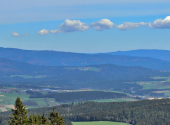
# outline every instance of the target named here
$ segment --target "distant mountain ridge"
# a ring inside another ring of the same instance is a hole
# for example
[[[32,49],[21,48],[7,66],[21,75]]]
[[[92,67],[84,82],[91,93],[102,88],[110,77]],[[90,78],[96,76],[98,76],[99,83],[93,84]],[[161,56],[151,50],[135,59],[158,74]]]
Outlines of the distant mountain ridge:
[[[144,57],[148,57],[158,59],[170,61],[170,50],[164,50],[150,49],[139,49],[137,50],[123,51],[110,52],[106,54],[117,55],[124,55],[131,56]]]
[[[101,64],[113,64],[125,66],[142,66],[142,67],[154,69],[159,70],[166,70],[170,71],[170,61],[161,60],[148,57],[131,56],[125,55],[110,55],[115,53],[99,54],[88,54],[76,53],[68,52],[48,51],[41,51],[29,50],[25,50],[10,48],[2,48],[1,46],[0,51],[0,58],[3,58],[19,62],[23,62],[35,65],[54,66],[81,66]]]

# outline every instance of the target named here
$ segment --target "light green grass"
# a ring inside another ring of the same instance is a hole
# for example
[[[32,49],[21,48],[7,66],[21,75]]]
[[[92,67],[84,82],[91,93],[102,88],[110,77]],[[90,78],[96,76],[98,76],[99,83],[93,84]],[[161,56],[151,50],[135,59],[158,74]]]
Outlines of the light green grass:
[[[137,101],[137,99],[129,98],[118,98],[116,99],[104,99],[96,100],[92,100],[90,101],[101,102],[124,102],[122,101],[126,102],[133,101]]]
[[[167,79],[169,77],[163,77],[157,76],[159,77],[155,77],[155,79]]]
[[[13,105],[14,104],[17,97],[20,97],[22,101],[27,100],[28,100],[29,96],[30,95],[23,94],[19,94],[15,92],[12,93],[0,93],[0,95],[4,95],[5,96],[0,96],[0,100],[1,99],[4,101],[0,101],[0,105],[3,105],[4,102],[7,106],[8,105],[12,104]]]
[[[28,100],[31,100],[36,101],[38,104],[38,106],[47,106],[47,104],[44,99],[45,98],[32,98]]]
[[[104,121],[96,121],[92,122],[72,122],[73,125],[130,125],[130,124],[118,122],[114,122]]]
[[[114,100],[110,99],[100,99],[98,100],[92,100],[90,101],[99,102],[116,102]]]

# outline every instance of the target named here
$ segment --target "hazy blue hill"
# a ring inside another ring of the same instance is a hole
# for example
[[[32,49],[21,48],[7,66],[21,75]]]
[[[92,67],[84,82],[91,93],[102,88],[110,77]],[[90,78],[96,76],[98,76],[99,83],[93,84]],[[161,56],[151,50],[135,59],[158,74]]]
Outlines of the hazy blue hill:
[[[109,78],[110,76],[110,79],[121,77],[123,76],[123,77],[138,76],[148,76],[157,75],[165,73],[169,73],[167,72],[161,72],[157,70],[153,70],[151,69],[145,68],[138,66],[122,66],[111,64],[90,65],[84,66],[78,67],[80,66],[40,66],[29,64],[28,63],[12,61],[7,59],[0,58],[0,74],[3,75],[50,75],[57,75],[61,76],[64,75],[69,76],[67,75],[72,75],[77,74],[75,75],[76,77],[79,73],[80,76],[86,74],[96,76],[100,75],[101,76]]]
[[[170,61],[170,51],[168,50],[163,50],[149,49],[141,49],[137,50],[123,51],[111,52],[106,54],[119,55],[123,55],[132,56],[145,57],[149,57],[158,59]]]
[[[0,58],[2,58],[9,59],[14,61],[23,62],[35,65],[57,66],[82,66],[98,64],[113,64],[125,66],[142,66],[142,67],[154,69],[159,70],[169,70],[170,72],[170,61],[161,60],[148,57],[141,57],[122,55],[100,54],[88,54],[76,53],[68,52],[48,51],[42,51],[24,50],[8,48],[0,48]]]
[[[112,64],[93,65],[83,66],[82,67],[76,66],[38,66],[25,63],[21,62],[17,62],[6,59],[0,59],[0,82],[22,82],[25,84],[24,82],[29,82],[29,84],[37,85],[41,84],[42,85],[53,85],[57,86],[62,87],[66,86],[74,88],[89,88],[87,87],[102,89],[114,88],[115,89],[129,89],[132,87],[139,88],[143,87],[138,85],[134,82],[136,81],[147,81],[154,80],[149,77],[160,76],[170,76],[170,72],[163,72],[156,70],[149,69],[138,66],[120,66]],[[31,76],[31,78],[24,78],[25,74]],[[41,78],[36,78],[36,76],[42,76],[46,76]],[[130,84],[123,82],[131,82]]]

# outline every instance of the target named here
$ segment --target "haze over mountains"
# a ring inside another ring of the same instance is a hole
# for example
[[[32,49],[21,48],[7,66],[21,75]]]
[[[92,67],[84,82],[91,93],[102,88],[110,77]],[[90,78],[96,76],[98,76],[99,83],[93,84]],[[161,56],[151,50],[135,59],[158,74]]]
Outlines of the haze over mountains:
[[[107,54],[118,55],[123,55],[132,56],[145,57],[149,57],[157,59],[165,60],[170,61],[170,51],[168,50],[164,50],[150,49],[152,50],[146,49],[141,49],[137,50],[123,51],[111,52]]]
[[[1,46],[0,51],[0,58],[3,58],[19,62],[23,62],[35,65],[54,66],[84,66],[88,65],[105,64],[113,64],[125,66],[142,66],[142,67],[154,69],[159,70],[166,70],[170,71],[170,61],[166,61],[169,59],[168,55],[170,55],[170,51],[158,50],[138,50],[123,52],[118,52],[99,54],[88,54],[76,53],[68,52],[48,51],[41,51],[25,50],[10,48],[2,48]],[[142,57],[146,55],[151,57]],[[146,53],[151,53],[147,55]],[[167,60],[165,60],[166,58],[167,57]],[[163,60],[160,59],[165,59]]]
[[[135,89],[141,89],[141,86],[140,86],[134,82],[141,81],[145,81],[154,80],[150,77],[161,76],[166,76],[166,77],[170,76],[170,62],[168,61],[146,57],[127,56],[122,55],[100,54],[86,54],[66,52],[46,51],[40,51],[24,50],[8,48],[0,48],[0,74],[1,82],[30,82],[30,84],[36,84],[33,82],[37,81],[45,84],[45,85],[49,84],[54,85],[61,87],[67,86],[75,88],[87,88],[89,87],[103,89],[107,89],[111,88],[118,89],[130,89],[132,86]],[[164,71],[158,71],[162,69]]]

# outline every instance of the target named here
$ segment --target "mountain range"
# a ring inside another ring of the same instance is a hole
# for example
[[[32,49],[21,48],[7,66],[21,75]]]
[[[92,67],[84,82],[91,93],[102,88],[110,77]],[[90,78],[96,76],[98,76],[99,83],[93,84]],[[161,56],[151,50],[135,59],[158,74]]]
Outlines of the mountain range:
[[[170,51],[158,50],[138,50],[123,52],[116,52],[97,54],[90,54],[76,53],[70,52],[50,51],[43,51],[25,50],[10,48],[2,48],[1,46],[0,51],[0,58],[3,58],[19,62],[24,62],[30,64],[42,66],[81,66],[101,64],[113,64],[125,66],[140,66],[157,70],[163,70],[170,71],[170,61],[168,61],[170,56]]]
[[[137,50],[124,51],[110,52],[106,54],[117,55],[125,55],[129,56],[144,57],[148,57],[158,59],[170,61],[170,51],[168,50],[164,50],[150,49],[152,50],[148,49],[141,49]]]

